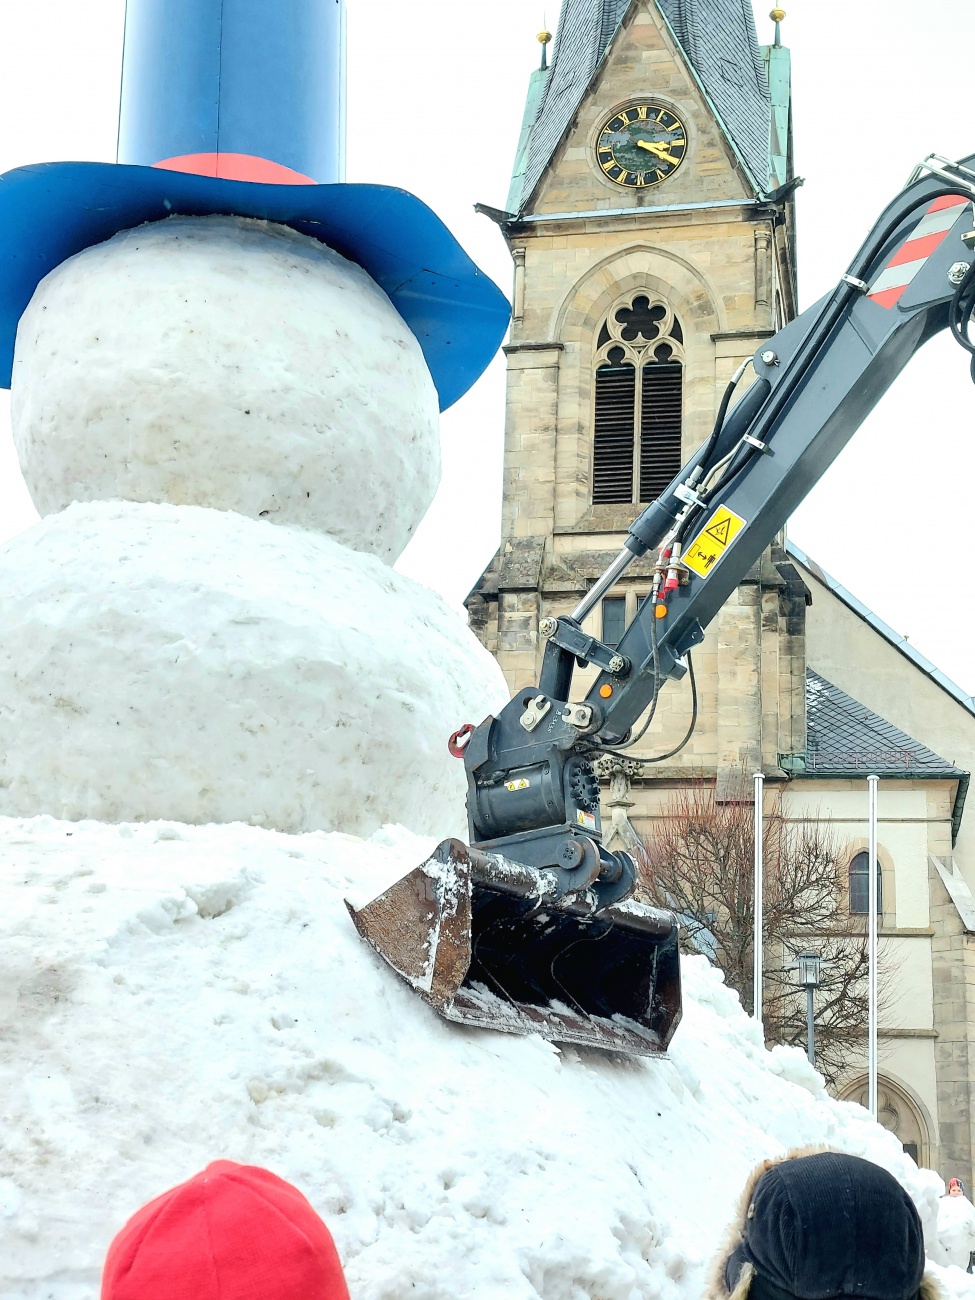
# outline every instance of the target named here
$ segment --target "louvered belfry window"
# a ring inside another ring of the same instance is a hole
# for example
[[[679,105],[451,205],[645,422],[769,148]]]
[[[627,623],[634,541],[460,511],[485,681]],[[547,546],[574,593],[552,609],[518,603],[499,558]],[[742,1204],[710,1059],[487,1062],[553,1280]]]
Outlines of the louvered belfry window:
[[[682,330],[669,304],[644,292],[633,295],[614,308],[602,326],[597,345],[594,381],[594,428],[592,494],[593,504],[625,503],[640,504],[654,500],[681,468],[682,390],[684,356]]]

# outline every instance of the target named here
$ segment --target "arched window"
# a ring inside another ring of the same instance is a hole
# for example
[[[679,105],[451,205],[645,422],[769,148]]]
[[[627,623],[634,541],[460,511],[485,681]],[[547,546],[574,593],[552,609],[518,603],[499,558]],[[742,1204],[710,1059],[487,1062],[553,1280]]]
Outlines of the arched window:
[[[889,1131],[895,1134],[901,1143],[905,1152],[920,1166],[927,1167],[930,1159],[929,1126],[917,1104],[910,1098],[905,1090],[881,1074],[878,1079],[878,1120]],[[843,1088],[839,1095],[841,1099],[854,1101],[868,1108],[868,1084],[866,1078],[861,1077]]]
[[[681,467],[683,337],[680,325],[668,303],[643,292],[634,295],[611,311],[600,332],[595,361],[595,399],[592,503],[650,503],[670,482]]]
[[[851,914],[868,914],[869,908],[869,853],[860,851],[852,860],[849,867],[849,909]],[[877,867],[877,911],[879,916],[883,910],[882,887],[882,874],[881,865],[878,858]]]

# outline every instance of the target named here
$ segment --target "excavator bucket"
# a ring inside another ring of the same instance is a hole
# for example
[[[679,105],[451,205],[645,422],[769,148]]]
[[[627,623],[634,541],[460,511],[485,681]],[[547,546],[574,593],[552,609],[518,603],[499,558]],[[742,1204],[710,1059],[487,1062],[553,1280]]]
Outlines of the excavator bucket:
[[[535,869],[472,850],[456,839],[443,840],[430,859],[359,910],[346,903],[358,930],[392,969],[447,1020],[511,1033],[538,1034],[551,1040],[646,1056],[663,1055],[680,1018],[681,997],[676,923],[671,914],[628,900],[595,912],[580,899],[546,897],[544,877]]]

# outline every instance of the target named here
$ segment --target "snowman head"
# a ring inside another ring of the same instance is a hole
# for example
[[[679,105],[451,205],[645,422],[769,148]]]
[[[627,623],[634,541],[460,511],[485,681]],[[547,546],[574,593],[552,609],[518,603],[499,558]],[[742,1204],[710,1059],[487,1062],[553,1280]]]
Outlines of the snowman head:
[[[281,225],[235,217],[176,217],[123,232],[59,265],[38,287],[19,325],[12,381],[11,421],[25,479],[40,513],[53,513],[76,501],[118,499],[204,506],[320,530],[351,547],[395,562],[433,498],[439,479],[439,415],[436,389],[416,338],[371,276],[321,243]]]

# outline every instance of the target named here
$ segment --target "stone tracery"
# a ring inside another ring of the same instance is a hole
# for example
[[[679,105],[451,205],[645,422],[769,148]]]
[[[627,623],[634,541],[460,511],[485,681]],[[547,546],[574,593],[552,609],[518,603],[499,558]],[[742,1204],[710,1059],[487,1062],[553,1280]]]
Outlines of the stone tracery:
[[[592,503],[645,503],[661,492],[682,464],[683,371],[684,367],[683,332],[671,305],[664,299],[639,289],[615,303],[600,328],[594,362],[594,423],[592,477]]]

